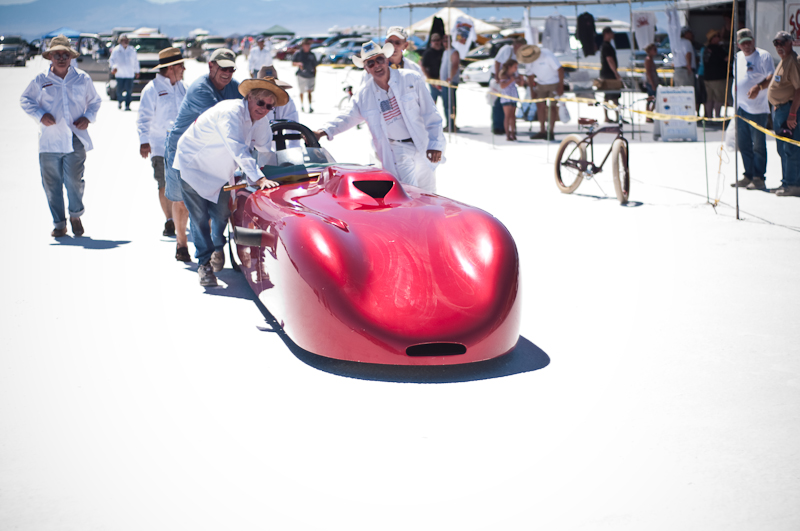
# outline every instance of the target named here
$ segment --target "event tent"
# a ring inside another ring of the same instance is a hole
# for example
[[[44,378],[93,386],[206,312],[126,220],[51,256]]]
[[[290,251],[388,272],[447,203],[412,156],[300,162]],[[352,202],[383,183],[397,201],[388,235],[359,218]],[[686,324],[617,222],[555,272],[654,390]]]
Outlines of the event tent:
[[[459,17],[466,17],[473,21],[474,27],[477,34],[498,33],[500,28],[469,15],[457,8],[451,7],[446,7],[441,9],[434,14],[413,24],[405,29],[410,34],[423,34],[427,35],[430,32],[434,17],[442,19],[447,26],[448,21],[454,22]]]
[[[276,24],[260,33],[265,36],[284,35],[294,35],[296,33],[280,25]]]
[[[62,27],[43,35],[42,39],[51,39],[60,35],[64,35],[68,38],[72,39],[80,37],[81,32],[67,27]]]

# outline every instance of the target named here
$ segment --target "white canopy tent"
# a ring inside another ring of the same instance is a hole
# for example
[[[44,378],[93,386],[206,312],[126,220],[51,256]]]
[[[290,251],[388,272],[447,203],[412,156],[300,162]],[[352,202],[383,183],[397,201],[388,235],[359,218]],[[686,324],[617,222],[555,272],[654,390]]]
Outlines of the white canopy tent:
[[[445,7],[433,14],[407,27],[406,30],[409,34],[423,34],[427,35],[430,31],[432,26],[434,17],[437,17],[445,21],[454,21],[461,17],[469,18],[473,23],[475,30],[477,34],[498,33],[500,28],[469,15],[457,8],[453,7]]]

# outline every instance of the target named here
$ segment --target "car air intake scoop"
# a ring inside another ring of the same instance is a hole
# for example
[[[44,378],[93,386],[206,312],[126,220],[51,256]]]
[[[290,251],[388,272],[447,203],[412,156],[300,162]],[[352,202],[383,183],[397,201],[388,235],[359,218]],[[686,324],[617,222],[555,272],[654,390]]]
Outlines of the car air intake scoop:
[[[353,185],[362,192],[376,199],[383,199],[394,185],[394,181],[380,181],[376,180],[374,181],[353,181]]]

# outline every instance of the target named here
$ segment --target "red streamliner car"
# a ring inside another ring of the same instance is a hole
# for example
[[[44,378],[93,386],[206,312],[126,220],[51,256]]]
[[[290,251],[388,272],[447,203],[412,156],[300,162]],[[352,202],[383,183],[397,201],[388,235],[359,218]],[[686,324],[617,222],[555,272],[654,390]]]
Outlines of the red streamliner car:
[[[479,209],[399,183],[392,175],[373,167],[335,163],[304,126],[292,123],[274,124],[278,149],[276,166],[264,166],[265,175],[283,182],[279,187],[265,190],[241,189],[232,193],[233,241],[241,268],[250,286],[294,342],[303,349],[325,357],[368,363],[400,365],[446,365],[482,361],[500,356],[514,349],[519,337],[520,311],[518,252],[510,233],[496,218]],[[285,149],[282,133],[290,129],[302,132],[308,146]]]

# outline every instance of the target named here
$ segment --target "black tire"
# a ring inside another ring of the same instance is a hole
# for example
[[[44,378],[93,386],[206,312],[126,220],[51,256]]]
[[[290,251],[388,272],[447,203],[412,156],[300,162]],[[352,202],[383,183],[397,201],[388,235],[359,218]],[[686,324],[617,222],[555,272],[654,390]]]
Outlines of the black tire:
[[[581,183],[585,173],[580,169],[582,163],[586,161],[586,149],[580,136],[574,134],[568,136],[562,140],[556,156],[555,171],[555,178],[557,186],[562,193],[571,193],[575,191]]]
[[[613,180],[617,198],[622,206],[627,204],[629,199],[630,183],[630,176],[628,162],[627,144],[622,139],[617,139],[613,142],[611,155],[612,159]]]

